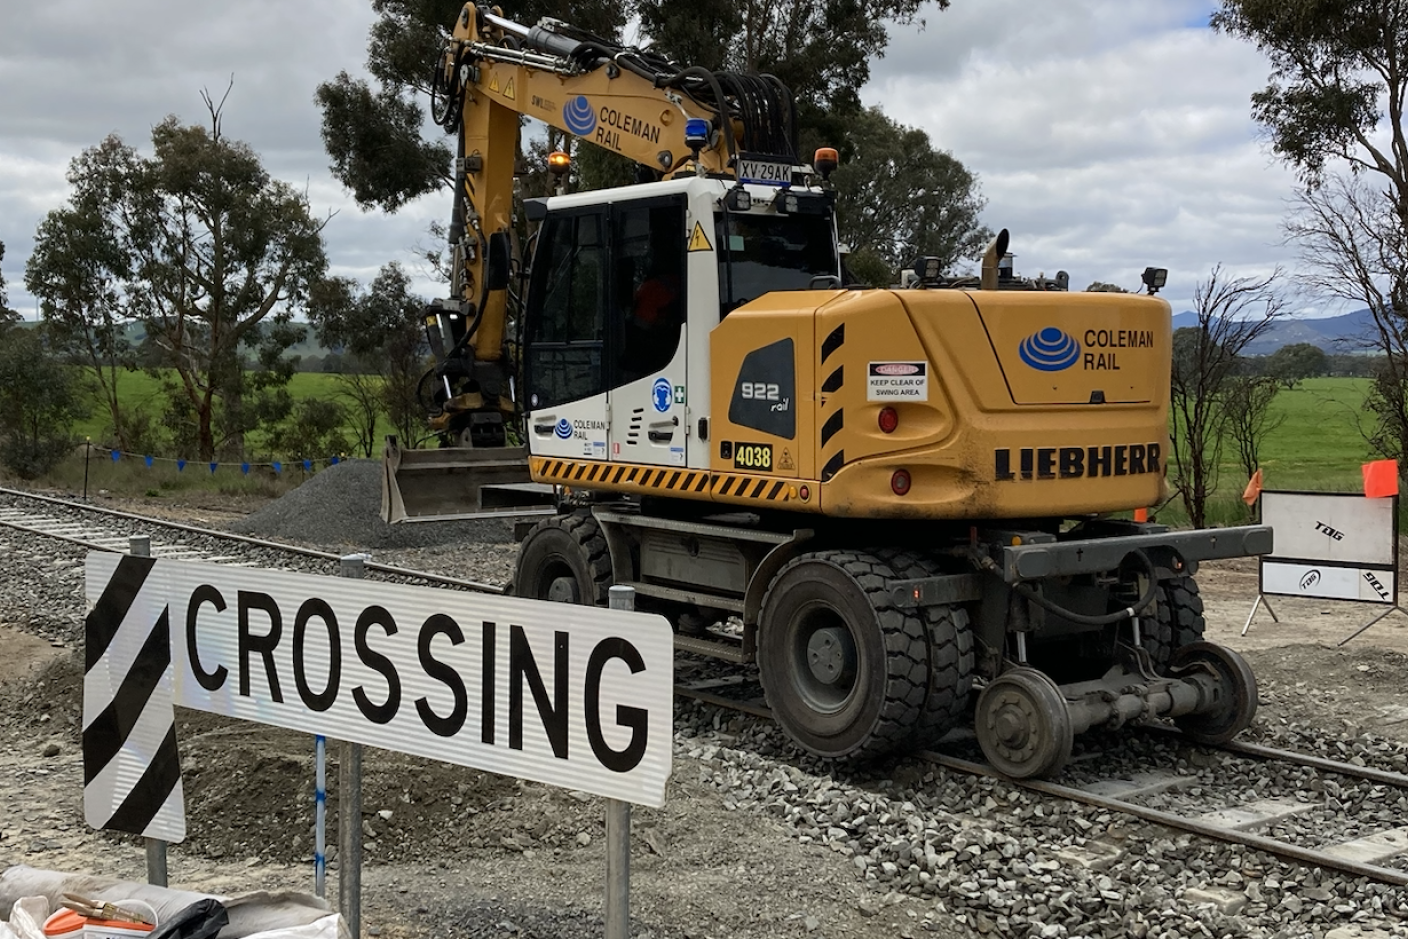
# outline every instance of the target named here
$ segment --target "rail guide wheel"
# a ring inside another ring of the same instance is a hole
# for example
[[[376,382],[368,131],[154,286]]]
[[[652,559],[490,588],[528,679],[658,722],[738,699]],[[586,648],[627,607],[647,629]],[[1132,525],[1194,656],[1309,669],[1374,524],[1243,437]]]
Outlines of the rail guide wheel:
[[[1175,718],[1175,724],[1188,736],[1197,742],[1216,745],[1228,742],[1249,726],[1256,713],[1258,695],[1255,677],[1248,663],[1232,649],[1212,642],[1200,641],[1176,649],[1170,662],[1170,672],[1176,675],[1200,668],[1212,673],[1218,680],[1217,702],[1221,706],[1210,712],[1185,715]]]
[[[992,765],[1007,776],[1018,779],[1055,775],[1071,757],[1074,735],[1066,702],[1057,685],[1045,674],[1035,669],[1020,666],[1004,673],[989,683],[979,696],[976,708],[975,727],[981,750]]]

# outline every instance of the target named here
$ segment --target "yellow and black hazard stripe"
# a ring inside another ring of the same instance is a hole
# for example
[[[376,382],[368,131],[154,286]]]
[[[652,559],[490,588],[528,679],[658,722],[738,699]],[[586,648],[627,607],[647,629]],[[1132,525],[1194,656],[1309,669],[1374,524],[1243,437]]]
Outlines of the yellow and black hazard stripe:
[[[719,473],[702,470],[583,460],[568,460],[533,456],[530,460],[530,473],[534,481],[572,487],[606,489],[614,491],[661,495],[670,494],[678,497],[746,505],[761,503],[792,503],[797,508],[815,506],[815,500],[802,500],[798,492],[807,486],[807,482],[770,476],[736,473]]]
[[[822,420],[819,438],[819,451],[823,460],[821,482],[829,481],[845,463],[844,449],[838,440],[833,446],[833,441],[844,426],[844,410],[836,396],[844,387],[845,379],[844,369],[840,363],[833,363],[834,367],[823,381],[819,412],[819,416]],[[842,348],[845,342],[845,324],[841,323],[828,334],[821,347],[821,371],[826,372],[828,361],[833,354]]]

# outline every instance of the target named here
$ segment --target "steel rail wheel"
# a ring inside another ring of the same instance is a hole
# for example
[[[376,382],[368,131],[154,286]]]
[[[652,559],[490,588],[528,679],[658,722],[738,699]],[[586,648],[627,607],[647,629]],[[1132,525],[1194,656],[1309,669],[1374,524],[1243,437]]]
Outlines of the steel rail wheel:
[[[1071,757],[1074,735],[1066,703],[1057,685],[1046,674],[1031,668],[1019,667],[998,675],[980,694],[976,707],[975,728],[982,751],[992,765],[1007,776],[1019,779],[1055,775]]]
[[[1254,675],[1248,663],[1235,651],[1215,643],[1200,641],[1185,646],[1175,651],[1170,666],[1170,673],[1186,673],[1200,667],[1212,672],[1219,680],[1219,708],[1213,713],[1183,715],[1174,719],[1175,724],[1194,741],[1209,744],[1222,744],[1231,740],[1251,723],[1257,708],[1257,687]]]
[[[929,689],[928,647],[924,623],[915,612],[894,608],[886,585],[895,579],[893,568],[878,556],[866,552],[822,551],[799,556],[781,569],[768,589],[761,609],[758,656],[761,678],[770,707],[785,730],[806,749],[821,756],[864,759],[887,754],[908,741],[917,726]]]

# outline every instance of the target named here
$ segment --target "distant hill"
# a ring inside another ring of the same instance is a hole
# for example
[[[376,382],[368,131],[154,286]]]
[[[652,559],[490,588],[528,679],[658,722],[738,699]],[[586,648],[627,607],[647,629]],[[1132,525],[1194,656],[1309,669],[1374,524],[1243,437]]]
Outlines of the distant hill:
[[[1365,309],[1335,317],[1286,319],[1272,324],[1244,352],[1250,355],[1264,355],[1272,353],[1284,346],[1299,343],[1310,343],[1329,353],[1347,353],[1372,351],[1373,345],[1367,341],[1374,331],[1373,319],[1369,309]],[[1198,325],[1198,315],[1190,310],[1173,315],[1173,328],[1194,327]]]

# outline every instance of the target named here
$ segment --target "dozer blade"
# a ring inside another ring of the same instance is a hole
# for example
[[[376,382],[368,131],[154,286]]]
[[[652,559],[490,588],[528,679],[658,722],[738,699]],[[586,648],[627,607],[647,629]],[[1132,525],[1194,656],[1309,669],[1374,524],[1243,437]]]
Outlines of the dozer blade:
[[[446,448],[431,450],[402,450],[393,438],[388,438],[383,461],[382,518],[392,524],[408,521],[444,521],[553,512],[553,487],[529,481],[528,454],[525,448]]]

